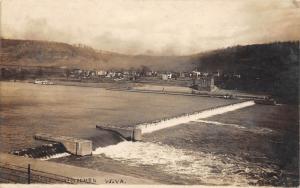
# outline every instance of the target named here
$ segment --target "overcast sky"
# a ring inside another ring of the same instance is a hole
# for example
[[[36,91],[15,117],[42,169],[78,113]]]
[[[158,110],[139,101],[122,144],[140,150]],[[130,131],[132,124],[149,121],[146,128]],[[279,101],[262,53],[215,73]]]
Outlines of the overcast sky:
[[[1,29],[3,37],[10,38],[44,40],[86,44],[98,49],[130,54],[177,55],[191,54],[227,46],[290,40],[300,39],[300,0],[2,0],[1,23]]]

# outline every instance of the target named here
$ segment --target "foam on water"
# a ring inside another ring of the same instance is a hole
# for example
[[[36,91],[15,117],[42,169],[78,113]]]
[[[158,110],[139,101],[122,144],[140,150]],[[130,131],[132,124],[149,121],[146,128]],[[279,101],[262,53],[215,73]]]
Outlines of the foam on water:
[[[40,158],[38,159],[41,160],[46,160],[58,158],[66,157],[72,155],[66,152],[63,153],[60,153],[53,155]]]
[[[270,165],[253,164],[239,157],[225,154],[217,154],[199,151],[195,151],[183,149],[178,149],[171,146],[148,142],[131,142],[125,141],[114,145],[98,148],[94,151],[93,155],[105,156],[121,162],[131,166],[151,166],[161,172],[174,176],[195,181],[202,184],[221,185],[238,185],[243,186],[255,184],[259,181],[260,174],[275,173],[274,166]],[[254,127],[247,127],[235,124],[224,123],[212,121],[201,120],[201,119],[228,112],[254,105],[254,100],[217,108],[173,118],[152,123],[144,124],[137,126],[141,128],[143,133],[147,133],[193,121],[211,124],[219,126],[228,126],[246,131],[255,131],[261,133],[268,133],[273,131],[271,129]]]
[[[202,120],[196,120],[195,122],[207,123],[208,124],[221,125],[234,127],[240,129],[246,129],[246,127],[240,125],[234,124],[223,123],[214,121]]]
[[[197,122],[211,124],[221,126],[228,126],[243,130],[252,132],[257,133],[266,134],[271,133],[276,131],[273,130],[268,128],[260,127],[247,127],[240,125],[235,124],[223,123],[215,121],[201,120],[197,120],[193,122]]]
[[[182,116],[172,118],[159,121],[151,123],[146,123],[138,125],[136,126],[142,130],[142,134],[149,133],[160,130],[166,128],[172,127],[177,125],[186,123],[200,119],[207,118],[212,116],[221,114],[232,111],[250,106],[255,105],[254,101],[245,101],[247,102],[243,102],[239,103],[216,108],[203,111],[191,114],[187,114]]]
[[[248,168],[245,162],[240,163],[226,156],[220,156],[209,153],[191,151],[187,150],[179,149],[170,146],[147,142],[131,142],[125,141],[118,144],[96,149],[93,153],[93,155],[103,155],[118,161],[124,162],[128,165],[132,166],[147,165],[155,166],[160,171],[173,175],[179,175],[184,178],[190,179],[194,179],[200,182],[203,182],[207,184],[217,184],[222,185],[226,184],[237,185],[248,185],[250,181],[244,173],[248,173],[252,170]],[[239,171],[239,174],[234,172]],[[253,170],[254,172],[257,168]]]

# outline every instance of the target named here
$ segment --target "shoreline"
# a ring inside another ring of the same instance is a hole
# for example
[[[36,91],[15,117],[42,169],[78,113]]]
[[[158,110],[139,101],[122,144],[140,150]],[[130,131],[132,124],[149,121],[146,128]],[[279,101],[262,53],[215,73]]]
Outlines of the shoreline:
[[[249,100],[253,99],[264,99],[265,95],[260,94],[242,93],[234,93],[230,90],[225,90],[221,92],[215,92],[203,91],[193,90],[185,92],[180,90],[181,89],[170,91],[166,90],[146,89],[141,89],[138,87],[149,85],[157,86],[166,88],[175,86],[169,85],[171,86],[166,85],[158,84],[154,82],[153,83],[133,82],[128,81],[116,82],[80,82],[68,80],[64,81],[58,80],[54,84],[44,85],[45,86],[52,86],[56,85],[61,86],[86,87],[95,88],[100,88],[112,91],[134,92],[139,93],[147,93],[156,94],[173,95],[190,96],[203,97],[207,97],[227,99]],[[11,80],[10,81],[6,80],[0,80],[0,82],[12,82],[25,83],[34,84],[34,80],[19,80],[15,81]],[[188,87],[176,86],[174,87],[182,88],[191,89]],[[53,81],[55,80],[50,80]]]
[[[76,166],[59,163],[23,157],[13,155],[4,153],[0,153],[0,169],[10,170],[15,173],[17,172],[22,174],[26,182],[27,180],[27,168],[29,163],[32,171],[32,183],[44,183],[41,179],[46,178],[51,182],[46,182],[51,184],[60,182],[61,183],[69,183],[74,184],[78,183],[91,184],[158,184],[152,180],[148,180],[141,178],[139,178],[112,173],[95,170]],[[34,179],[35,173],[39,175],[38,179]],[[0,171],[0,177],[3,172]],[[91,182],[87,182],[91,180]]]

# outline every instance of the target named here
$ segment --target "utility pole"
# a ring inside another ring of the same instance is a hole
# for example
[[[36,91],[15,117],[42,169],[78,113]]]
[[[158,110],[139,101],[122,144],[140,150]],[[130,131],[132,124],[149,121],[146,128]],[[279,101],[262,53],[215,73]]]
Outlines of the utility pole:
[[[27,181],[28,179],[28,184],[32,183],[31,182],[31,168],[29,163],[28,166],[28,177]]]

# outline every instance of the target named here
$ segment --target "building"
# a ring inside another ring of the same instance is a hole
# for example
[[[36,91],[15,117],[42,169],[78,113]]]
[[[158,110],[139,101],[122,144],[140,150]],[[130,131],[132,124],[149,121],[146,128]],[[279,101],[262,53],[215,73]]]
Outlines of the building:
[[[197,78],[201,76],[201,72],[197,71],[192,71],[192,76]]]
[[[193,86],[192,86],[193,88],[198,90],[201,91],[212,91],[214,88],[215,87],[214,82],[214,77],[200,77],[198,78],[193,80]]]
[[[162,80],[167,80],[172,78],[172,73],[167,73],[165,74],[161,74],[162,78]]]
[[[190,73],[188,72],[180,72],[179,75],[180,78],[185,78],[190,77]]]
[[[98,70],[97,73],[98,76],[101,77],[105,77],[107,74],[107,72],[103,70]]]
[[[220,71],[218,70],[219,71],[212,72],[212,75],[215,77],[220,77],[221,75]]]
[[[108,71],[110,72],[107,72],[106,77],[109,78],[114,78],[116,75],[116,73],[112,71]]]
[[[147,71],[143,73],[144,76],[149,77],[153,77],[157,76],[157,72],[153,71]]]

